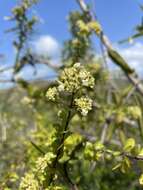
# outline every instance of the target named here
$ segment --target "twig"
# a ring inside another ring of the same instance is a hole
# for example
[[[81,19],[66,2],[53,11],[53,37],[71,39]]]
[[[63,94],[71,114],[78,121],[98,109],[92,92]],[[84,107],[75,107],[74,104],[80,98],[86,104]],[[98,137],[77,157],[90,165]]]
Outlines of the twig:
[[[10,67],[5,67],[0,69],[0,73],[10,70],[13,70],[13,66],[8,66]]]
[[[104,143],[107,132],[107,129],[109,124],[106,122],[103,127],[101,137],[101,141],[100,139],[101,143],[105,144]]]
[[[130,159],[143,161],[143,157],[141,156],[135,156],[123,153],[123,155],[129,158]]]
[[[53,64],[50,60],[42,58],[39,58],[38,55],[35,59],[35,62],[38,63],[45,64],[46,65],[55,71],[59,71],[59,69],[60,69],[62,65],[57,64]]]
[[[34,148],[38,150],[38,151],[44,155],[45,155],[45,152],[37,145],[32,141],[30,139],[30,142],[33,146]]]

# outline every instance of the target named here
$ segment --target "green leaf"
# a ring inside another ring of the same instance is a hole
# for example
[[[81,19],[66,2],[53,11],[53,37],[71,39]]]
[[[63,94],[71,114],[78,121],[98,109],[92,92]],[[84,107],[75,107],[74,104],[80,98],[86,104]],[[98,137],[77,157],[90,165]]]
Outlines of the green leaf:
[[[143,149],[142,147],[138,155],[139,156],[143,156]]]
[[[94,147],[92,143],[88,142],[87,141],[84,151],[84,155],[85,159],[89,160],[93,160],[95,154],[94,149]]]
[[[130,168],[131,168],[131,164],[130,160],[126,157],[125,157],[121,164],[121,167],[120,168],[122,173],[127,173]]]
[[[113,171],[121,167],[121,163],[119,163],[111,169],[113,170]]]
[[[131,68],[130,67],[127,63],[121,56],[118,52],[112,49],[108,49],[108,54],[109,56],[112,60],[114,62],[121,68],[122,68],[122,69],[126,74],[130,74],[134,72],[135,71]]]
[[[123,150],[127,152],[130,152],[135,146],[135,140],[132,138],[131,138],[127,139],[127,141],[125,143]]]
[[[99,141],[95,143],[94,146],[94,147],[96,151],[101,150],[105,149],[104,148],[104,145],[100,142]]]
[[[115,151],[111,154],[113,154],[113,156],[117,157],[115,156],[120,156],[121,154],[121,152],[119,151]]]
[[[143,175],[142,173],[139,179],[140,186],[141,185],[143,185]]]

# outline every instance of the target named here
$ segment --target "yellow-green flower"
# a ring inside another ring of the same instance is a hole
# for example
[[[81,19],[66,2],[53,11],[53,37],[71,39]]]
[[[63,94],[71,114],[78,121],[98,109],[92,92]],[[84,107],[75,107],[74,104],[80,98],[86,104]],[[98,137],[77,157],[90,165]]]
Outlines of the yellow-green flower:
[[[92,108],[92,100],[90,98],[84,97],[79,98],[75,99],[75,105],[77,106],[77,110],[79,110],[83,116],[86,116],[88,113]]]
[[[127,108],[128,113],[133,119],[137,119],[141,117],[142,114],[141,111],[140,107],[136,106],[131,106]]]
[[[24,177],[23,177],[21,182],[20,185],[20,190],[40,190],[40,188],[38,182],[34,177],[34,174],[30,173],[26,173]]]
[[[39,157],[37,161],[36,160],[36,165],[37,171],[42,172],[40,173],[44,173],[46,168],[47,168],[48,165],[50,165],[55,157],[55,155],[51,152],[48,153],[44,155],[46,156],[42,157]]]
[[[74,66],[69,68],[65,68],[63,72],[62,72],[60,77],[58,81],[59,84],[58,89],[60,91],[74,92],[81,88],[82,87],[88,87],[93,88],[94,84],[94,79],[90,73],[91,72],[86,71],[86,69],[84,67],[80,66],[80,63],[76,63],[75,65],[74,63]]]
[[[56,87],[51,87],[53,88],[49,88],[46,94],[46,96],[49,100],[54,101],[58,98],[59,93]]]

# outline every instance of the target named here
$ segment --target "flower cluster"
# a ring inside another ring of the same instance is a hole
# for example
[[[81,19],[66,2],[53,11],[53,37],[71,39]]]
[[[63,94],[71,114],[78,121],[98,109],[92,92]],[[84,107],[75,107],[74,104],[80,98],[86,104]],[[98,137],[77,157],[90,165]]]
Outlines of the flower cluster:
[[[97,35],[99,35],[101,31],[101,27],[99,23],[95,21],[92,21],[88,23],[88,27],[92,30],[96,32]]]
[[[57,88],[56,87],[52,87],[51,89],[50,87],[46,93],[46,96],[49,100],[54,101],[57,99],[59,94]]]
[[[35,102],[34,101],[34,100],[26,96],[22,99],[21,103],[25,105],[29,105]]]
[[[88,113],[92,108],[92,100],[90,98],[86,97],[83,97],[75,99],[75,105],[77,106],[77,110],[79,110],[83,116],[86,116]]]
[[[26,176],[22,178],[20,185],[20,190],[39,190],[39,186],[38,181],[34,178],[34,174],[30,173],[26,173],[25,175]]]
[[[79,73],[79,78],[81,79],[83,87],[84,86],[93,88],[94,86],[94,79],[91,75],[90,72],[89,72],[85,69],[81,69],[81,71]]]
[[[81,20],[78,20],[77,23],[77,27],[78,25],[80,32],[79,30],[79,34],[84,35],[88,35],[90,33],[88,25]]]
[[[44,172],[48,165],[50,165],[55,157],[55,155],[51,152],[48,153],[44,155],[46,156],[43,157],[39,157],[37,161],[36,160],[36,165],[37,171],[40,171],[41,173],[45,173]]]
[[[81,35],[85,35],[86,36],[90,34],[92,30],[93,31],[96,32],[97,35],[99,35],[101,31],[101,27],[99,23],[95,21],[93,21],[86,23],[82,20],[78,20],[77,23],[78,28],[79,26],[79,34]]]
[[[86,71],[86,69],[81,66],[80,67],[80,63],[76,63],[73,67],[67,68],[65,68],[60,77],[58,82],[59,84],[59,88],[58,86],[59,91],[75,92],[76,91],[82,87],[83,86],[93,88],[94,86],[94,79],[90,73],[91,72]]]
[[[127,109],[128,114],[134,119],[137,119],[141,117],[142,113],[140,107],[136,106],[129,106]]]

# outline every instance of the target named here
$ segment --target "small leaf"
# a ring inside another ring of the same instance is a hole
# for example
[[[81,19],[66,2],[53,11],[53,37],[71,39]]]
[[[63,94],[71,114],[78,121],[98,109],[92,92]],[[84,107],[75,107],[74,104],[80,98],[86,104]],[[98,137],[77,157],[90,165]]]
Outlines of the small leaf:
[[[99,141],[95,143],[94,146],[96,151],[101,150],[105,149],[104,148],[104,145],[100,142]]]
[[[126,157],[125,157],[121,164],[121,167],[120,168],[122,173],[127,173],[130,168],[131,168],[131,164],[130,160]]]
[[[141,185],[143,185],[143,175],[142,173],[139,179],[140,186]]]
[[[139,153],[138,156],[143,156],[143,148],[142,148]]]
[[[119,163],[111,169],[113,170],[113,171],[121,167],[121,163]]]
[[[121,154],[121,152],[119,151],[114,151],[113,154],[113,156],[117,157],[115,156],[120,156]]]
[[[125,143],[123,150],[127,152],[130,152],[135,146],[135,140],[132,138],[131,138],[127,139],[127,141]]]

